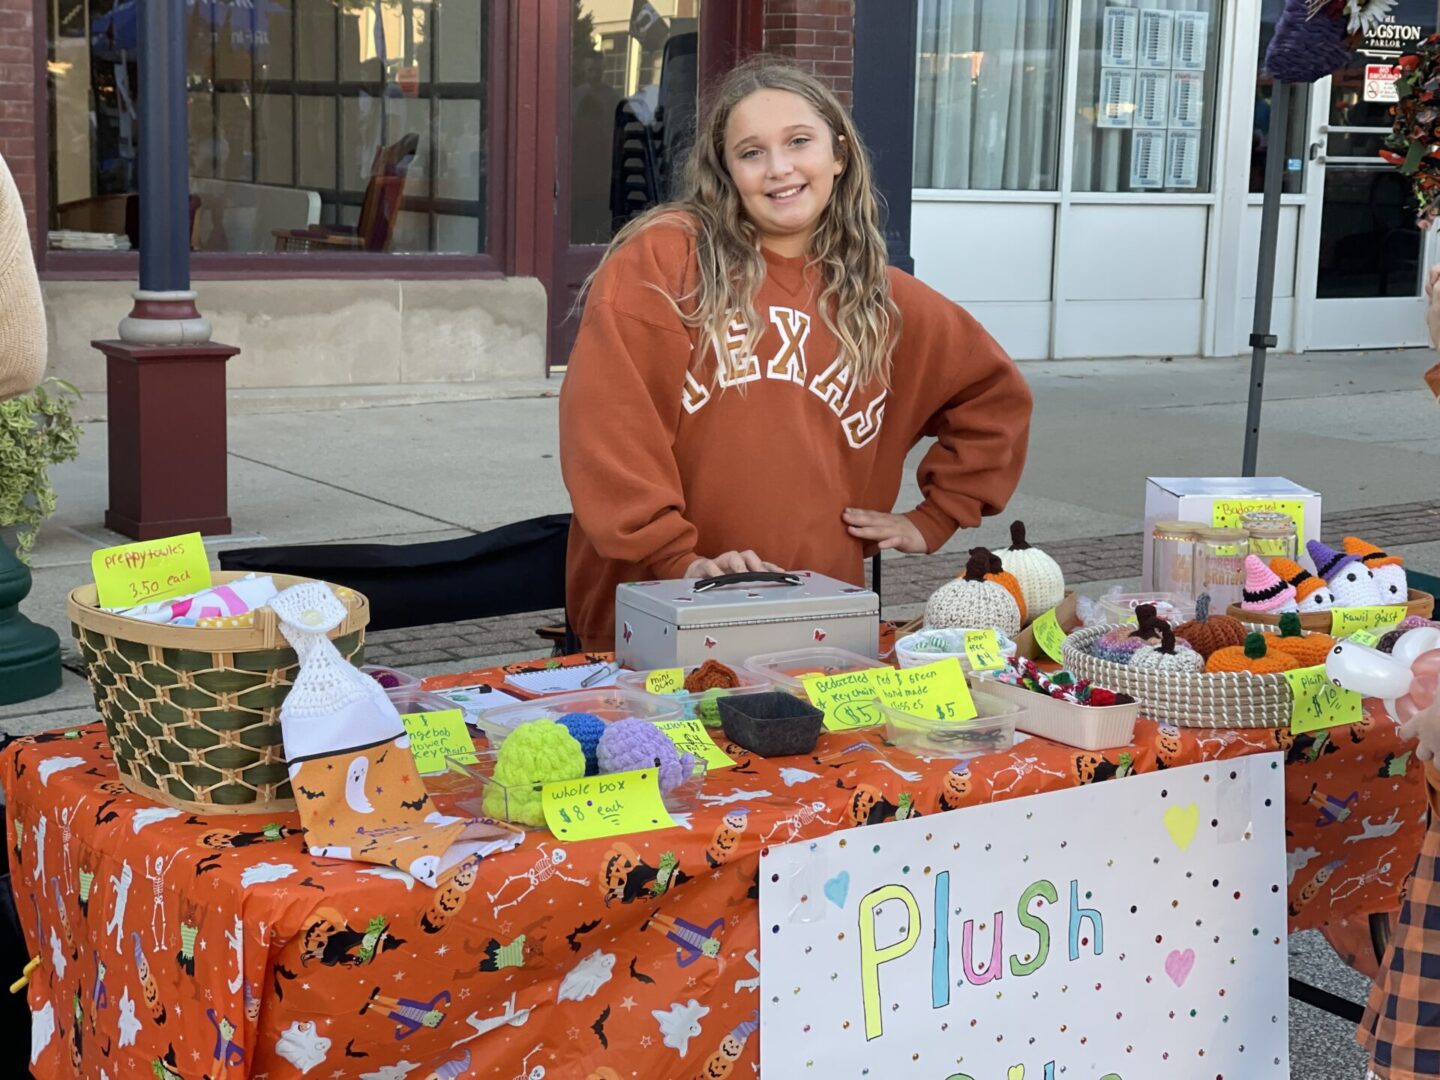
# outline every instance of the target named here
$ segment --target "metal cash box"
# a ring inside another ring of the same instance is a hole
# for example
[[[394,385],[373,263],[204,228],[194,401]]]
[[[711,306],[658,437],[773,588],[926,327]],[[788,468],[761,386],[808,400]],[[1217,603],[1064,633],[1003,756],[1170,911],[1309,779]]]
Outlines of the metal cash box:
[[[626,583],[617,586],[615,648],[618,662],[637,670],[697,665],[710,658],[733,666],[754,655],[812,646],[821,643],[872,658],[878,656],[879,598],[875,592],[807,570],[788,573],[745,573],[713,578]]]

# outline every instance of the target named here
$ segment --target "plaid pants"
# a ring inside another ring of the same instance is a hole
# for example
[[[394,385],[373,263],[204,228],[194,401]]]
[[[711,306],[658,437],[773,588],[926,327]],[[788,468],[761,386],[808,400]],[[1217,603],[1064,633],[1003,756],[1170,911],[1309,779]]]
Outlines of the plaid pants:
[[[1403,907],[1392,946],[1372,991],[1357,1034],[1358,1041],[1371,1055],[1371,1076],[1376,1080],[1418,1080],[1440,1076],[1440,817],[1432,813],[1409,893]]]

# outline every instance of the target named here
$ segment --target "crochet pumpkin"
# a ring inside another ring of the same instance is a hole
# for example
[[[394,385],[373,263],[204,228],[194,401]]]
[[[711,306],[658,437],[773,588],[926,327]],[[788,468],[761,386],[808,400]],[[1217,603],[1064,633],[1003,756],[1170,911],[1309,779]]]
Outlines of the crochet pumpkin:
[[[1273,651],[1278,650],[1294,657],[1301,667],[1314,667],[1322,664],[1335,644],[1335,639],[1324,633],[1304,634],[1298,613],[1286,613],[1279,618],[1279,634],[1264,634],[1267,649]]]
[[[1196,618],[1175,628],[1175,635],[1189,644],[1203,657],[1207,659],[1220,648],[1244,644],[1247,632],[1243,624],[1230,616],[1210,614],[1211,598],[1209,593],[1201,593],[1196,602]]]
[[[1198,673],[1204,669],[1206,662],[1190,645],[1182,640],[1178,642],[1169,624],[1160,619],[1158,623],[1161,635],[1160,645],[1147,645],[1137,650],[1130,659],[1129,666],[1133,668],[1178,673]]]
[[[1025,607],[1032,613],[1042,613],[1056,607],[1064,598],[1064,575],[1058,563],[1040,548],[1030,545],[1026,539],[1026,526],[1018,519],[1010,524],[1011,545],[996,551],[1005,569],[1016,578],[1023,594]]]
[[[986,579],[989,572],[989,551],[976,549],[977,553],[971,555],[962,578],[944,584],[932,594],[926,606],[925,626],[932,629],[967,628],[980,629],[995,628],[1012,637],[1020,632],[1021,624],[1020,609],[1015,597],[999,582]]]
[[[986,576],[986,580],[994,581],[1004,586],[1016,601],[1020,612],[1022,626],[1029,622],[1027,604],[1021,587],[1016,577],[1005,570],[1002,562],[998,555],[983,549],[972,549],[972,555],[977,551],[984,551],[988,559],[989,571]]]
[[[1158,644],[1161,640],[1156,609],[1154,605],[1144,604],[1138,606],[1135,610],[1138,625],[1133,629],[1127,624],[1117,626],[1105,632],[1091,644],[1088,651],[1096,658],[1126,665],[1137,650],[1147,645]]]
[[[1273,674],[1291,670],[1304,666],[1292,655],[1277,649],[1268,649],[1264,635],[1257,633],[1249,633],[1242,646],[1229,646],[1218,650],[1207,659],[1204,670],[1208,673],[1232,673]]]

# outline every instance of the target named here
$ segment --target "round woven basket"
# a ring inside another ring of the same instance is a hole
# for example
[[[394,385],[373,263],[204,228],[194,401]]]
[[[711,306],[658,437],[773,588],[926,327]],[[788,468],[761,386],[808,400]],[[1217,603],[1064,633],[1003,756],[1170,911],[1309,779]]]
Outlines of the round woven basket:
[[[278,711],[292,683],[299,661],[280,632],[271,608],[258,608],[254,626],[235,628],[197,628],[154,624],[107,613],[97,607],[94,584],[71,591],[66,610],[122,781],[133,791],[179,809],[201,814],[266,813],[295,810]],[[338,587],[335,592],[350,609],[345,621],[329,635],[342,655],[357,666],[363,663],[364,628],[369,620],[369,603],[363,595]],[[274,574],[276,587],[283,589],[310,579]],[[216,571],[212,581],[221,585],[244,576],[242,572]]]
[[[1090,645],[1113,626],[1104,625],[1079,629],[1067,637],[1061,649],[1065,667],[1079,677],[1089,679],[1101,686],[1133,696],[1140,702],[1143,717],[1181,727],[1227,728],[1273,728],[1287,726],[1292,719],[1294,698],[1288,682],[1282,674],[1213,673],[1168,673],[1136,668],[1096,658],[1086,651]],[[1248,630],[1263,629],[1250,623]]]
[[[1417,616],[1428,620],[1434,616],[1435,598],[1431,594],[1410,588],[1407,599],[1406,617]],[[1262,625],[1265,630],[1273,630],[1279,623],[1281,615],[1246,610],[1238,602],[1228,606],[1227,614],[1240,620]],[[1329,632],[1332,625],[1332,614],[1329,610],[1299,613],[1301,625],[1305,631]]]

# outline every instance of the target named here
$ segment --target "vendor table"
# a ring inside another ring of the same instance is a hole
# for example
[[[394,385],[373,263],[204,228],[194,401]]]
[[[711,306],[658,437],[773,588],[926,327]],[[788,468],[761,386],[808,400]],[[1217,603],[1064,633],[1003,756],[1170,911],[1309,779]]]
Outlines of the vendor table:
[[[1368,702],[1363,723],[1299,738],[1284,730],[1179,730],[1141,720],[1131,747],[1092,754],[1035,739],[956,768],[883,747],[877,732],[823,736],[813,755],[765,760],[728,745],[737,766],[710,774],[698,809],[669,830],[560,846],[545,830],[435,891],[387,869],[307,855],[295,815],[198,818],[131,794],[119,783],[101,725],[20,740],[0,758],[14,886],[31,952],[44,960],[31,979],[36,1077],[284,1078],[594,1080],[751,1077],[757,1066],[759,990],[758,863],[762,847],[886,821],[1276,749],[1285,752],[1291,928],[1300,929],[1396,908],[1424,831],[1423,773],[1376,702]],[[502,670],[429,680],[429,687],[501,681]]]

